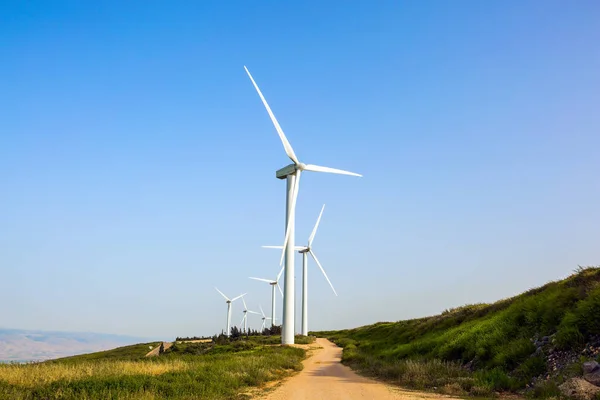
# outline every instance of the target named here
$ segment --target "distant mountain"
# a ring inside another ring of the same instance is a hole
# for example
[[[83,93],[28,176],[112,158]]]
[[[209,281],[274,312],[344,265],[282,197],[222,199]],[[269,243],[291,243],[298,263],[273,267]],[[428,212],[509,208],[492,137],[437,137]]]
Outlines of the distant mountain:
[[[13,362],[38,361],[111,349],[117,347],[143,342],[148,342],[152,339],[120,335],[78,332],[64,332],[33,330],[5,329],[0,328],[0,362]]]

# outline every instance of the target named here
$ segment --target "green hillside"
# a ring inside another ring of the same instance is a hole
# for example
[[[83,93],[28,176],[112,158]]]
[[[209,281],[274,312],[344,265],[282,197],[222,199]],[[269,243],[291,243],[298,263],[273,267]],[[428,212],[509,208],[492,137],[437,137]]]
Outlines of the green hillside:
[[[151,350],[150,345],[153,348],[160,346],[160,342],[153,342],[149,343],[143,343],[120,347],[114,349],[92,353],[65,357],[47,361],[49,363],[78,363],[83,361],[106,360],[133,360],[142,358]]]
[[[557,385],[573,376],[581,374],[581,362],[596,359],[600,348],[600,268],[580,268],[565,280],[550,283],[517,296],[490,304],[475,304],[448,310],[437,316],[390,323],[382,323],[341,331],[316,332],[315,335],[329,338],[344,348],[343,362],[363,373],[414,388],[439,390],[448,393],[488,396],[495,391],[519,391],[533,397],[548,397],[558,395]]]

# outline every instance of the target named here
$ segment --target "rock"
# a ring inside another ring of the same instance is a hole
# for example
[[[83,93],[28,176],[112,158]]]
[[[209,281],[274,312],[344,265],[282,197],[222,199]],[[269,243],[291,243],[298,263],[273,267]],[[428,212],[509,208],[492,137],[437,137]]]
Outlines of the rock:
[[[596,370],[596,371],[589,373],[585,373],[584,375],[584,379],[588,382],[597,386],[600,386],[600,370]]]
[[[588,361],[583,363],[583,369],[584,373],[588,374],[597,371],[599,368],[600,370],[600,365],[598,362],[594,361]]]
[[[574,398],[580,400],[594,400],[600,392],[600,388],[595,386],[583,379],[579,378],[571,378],[561,385],[559,387],[561,393],[565,396]]]

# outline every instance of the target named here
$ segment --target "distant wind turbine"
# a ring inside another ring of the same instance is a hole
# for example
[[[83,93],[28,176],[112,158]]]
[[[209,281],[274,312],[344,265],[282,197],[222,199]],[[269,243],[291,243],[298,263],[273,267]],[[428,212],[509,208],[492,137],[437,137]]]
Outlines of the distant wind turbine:
[[[253,277],[249,277],[249,279],[266,282],[270,284],[272,288],[272,301],[271,326],[275,325],[276,315],[276,301],[275,288],[276,286],[279,290],[283,298],[283,293],[278,283],[282,273],[283,273],[283,266],[280,271],[275,280],[271,280],[260,278]]]
[[[230,337],[231,316],[231,303],[247,294],[248,293],[245,293],[236,297],[232,299],[230,299],[217,288],[215,287],[216,290],[225,298],[227,305],[227,325],[226,336]]]
[[[266,317],[266,316],[261,306],[259,306],[262,314],[262,323],[261,332],[264,331],[264,330],[266,326],[266,321],[271,319],[270,317]]]
[[[248,332],[247,331],[247,319],[248,313],[260,315],[259,313],[254,311],[248,310],[244,297],[242,295],[243,306],[244,304],[244,309],[243,311],[244,315],[242,320],[241,322],[241,326],[243,323],[244,329],[244,333]]]
[[[308,282],[307,275],[308,271],[307,267],[308,261],[308,254],[310,254],[320,269],[335,295],[337,296],[337,293],[318,259],[312,249],[312,244],[316,234],[325,206],[323,205],[315,225],[309,237],[307,246],[295,246],[295,250],[298,250],[303,256],[303,275],[302,298],[302,326],[301,335],[308,336],[308,288],[307,290]],[[270,248],[281,249],[283,246],[262,246],[265,248]]]
[[[282,340],[282,344],[294,344],[294,306],[295,302],[294,285],[294,238],[295,208],[298,194],[300,177],[302,171],[306,171],[323,172],[356,176],[360,177],[362,175],[348,171],[315,165],[302,163],[296,156],[292,147],[279,124],[265,98],[245,65],[244,68],[263,103],[277,131],[286,153],[293,163],[281,169],[276,172],[276,177],[280,179],[287,179],[286,204],[286,230],[280,263],[281,265],[285,256],[284,302],[283,313]]]

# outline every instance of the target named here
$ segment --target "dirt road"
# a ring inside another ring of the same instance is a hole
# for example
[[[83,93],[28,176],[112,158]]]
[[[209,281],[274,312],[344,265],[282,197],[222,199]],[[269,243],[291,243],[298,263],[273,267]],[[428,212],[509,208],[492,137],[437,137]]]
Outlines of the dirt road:
[[[303,399],[318,400],[335,400],[372,399],[383,400],[400,399],[405,400],[428,399],[448,399],[447,396],[409,391],[386,385],[357,375],[349,368],[341,364],[341,357],[342,349],[338,347],[326,339],[317,339],[317,344],[323,348],[315,350],[312,356],[304,361],[304,369],[298,374],[287,380],[280,386],[263,398],[267,400],[299,400]]]

